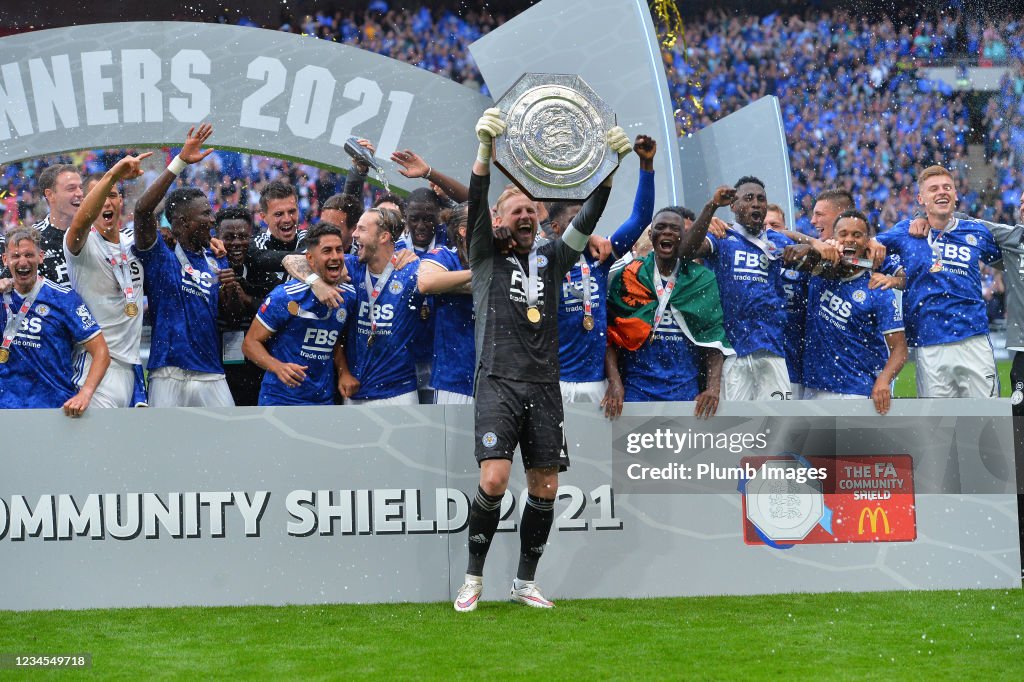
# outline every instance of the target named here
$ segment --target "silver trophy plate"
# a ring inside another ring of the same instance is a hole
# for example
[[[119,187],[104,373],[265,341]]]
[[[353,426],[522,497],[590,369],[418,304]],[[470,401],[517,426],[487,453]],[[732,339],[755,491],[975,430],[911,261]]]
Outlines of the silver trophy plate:
[[[578,75],[528,73],[521,76],[495,105],[502,110],[507,125],[506,132],[494,140],[495,163],[515,184],[535,201],[564,200],[584,200],[618,167],[618,157],[605,142],[605,133],[616,124],[616,118],[610,107]]]
[[[779,542],[803,540],[824,517],[824,500],[822,492],[810,482],[800,483],[794,480],[772,480],[760,474],[746,483],[746,498],[747,518],[772,541]],[[765,468],[780,469],[803,468],[798,462],[771,460],[765,463]]]

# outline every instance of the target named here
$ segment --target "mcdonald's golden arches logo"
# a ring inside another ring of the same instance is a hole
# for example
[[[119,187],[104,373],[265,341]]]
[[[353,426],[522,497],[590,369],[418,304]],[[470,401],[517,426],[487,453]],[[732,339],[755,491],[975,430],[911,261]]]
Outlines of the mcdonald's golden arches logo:
[[[865,518],[868,518],[870,522],[870,530],[873,534],[877,533],[879,516],[883,523],[884,535],[889,535],[891,531],[887,513],[881,506],[876,506],[873,510],[869,507],[864,507],[860,514],[858,526],[858,534],[863,536],[864,532]]]

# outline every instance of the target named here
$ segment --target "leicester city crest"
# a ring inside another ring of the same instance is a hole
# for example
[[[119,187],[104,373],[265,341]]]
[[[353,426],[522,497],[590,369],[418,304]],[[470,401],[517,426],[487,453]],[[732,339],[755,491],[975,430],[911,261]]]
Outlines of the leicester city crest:
[[[388,287],[391,294],[397,295],[401,293],[403,289],[403,285],[399,280],[394,280],[389,283]]]

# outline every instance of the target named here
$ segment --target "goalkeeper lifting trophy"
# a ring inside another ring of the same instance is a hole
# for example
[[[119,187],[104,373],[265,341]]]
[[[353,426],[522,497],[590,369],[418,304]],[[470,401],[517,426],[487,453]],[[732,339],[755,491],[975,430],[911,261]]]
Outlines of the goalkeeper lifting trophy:
[[[618,167],[619,155],[610,149],[604,134],[616,124],[616,115],[579,75],[526,73],[498,100],[496,107],[505,113],[506,131],[494,139],[495,164],[526,194],[535,201],[583,201]]]

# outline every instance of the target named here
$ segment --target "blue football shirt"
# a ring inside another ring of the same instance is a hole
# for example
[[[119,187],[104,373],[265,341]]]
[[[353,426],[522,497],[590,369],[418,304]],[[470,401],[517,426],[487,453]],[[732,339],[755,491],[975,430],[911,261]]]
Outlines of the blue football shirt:
[[[898,292],[891,290],[874,290],[867,288],[871,273],[863,272],[852,279],[838,280],[812,277],[810,281],[803,377],[805,387],[839,393],[870,396],[878,375],[889,357],[888,346],[883,335],[904,330],[902,309]]]
[[[433,341],[435,333],[436,317],[433,310],[436,303],[431,296],[427,296],[420,308],[420,319],[413,341],[412,351],[414,360],[417,364],[431,362],[433,357]],[[411,248],[418,257],[423,258],[434,249],[447,245],[447,233],[444,224],[435,227],[435,236],[432,244],[422,249],[412,244],[411,239],[400,238],[395,247],[396,252],[406,249]]]
[[[475,366],[474,321],[472,294],[444,294],[433,296],[436,323],[433,344],[433,365],[430,384],[432,388],[472,396]],[[451,272],[464,270],[456,249],[443,247],[434,249],[423,256],[423,260],[431,262]]]
[[[626,402],[678,401],[693,401],[699,393],[698,371],[702,353],[687,337],[678,323],[674,314],[668,310],[650,336],[638,350],[632,351],[622,350],[620,357],[620,372],[622,377]]]
[[[906,273],[907,281],[903,299],[907,338],[909,346],[932,346],[988,334],[988,321],[985,303],[981,294],[980,262],[992,263],[1001,259],[1001,252],[990,232],[980,223],[970,220],[959,220],[943,234],[931,229],[929,239],[912,237],[909,233],[909,221],[904,220],[875,238],[897,256]],[[935,270],[936,254],[941,268]]]
[[[785,298],[785,324],[783,337],[786,362],[791,382],[802,384],[802,367],[805,344],[805,331],[808,301],[808,287],[809,273],[787,268],[781,270],[780,279]]]
[[[560,380],[570,382],[595,382],[605,380],[604,357],[607,341],[607,315],[606,304],[609,273],[617,257],[628,253],[652,219],[654,196],[654,172],[641,170],[631,215],[611,236],[614,256],[600,263],[589,254],[589,247],[581,254],[590,271],[590,290],[585,295],[583,270],[578,259],[560,283],[560,301],[558,313]],[[584,295],[590,296],[594,328],[588,331],[583,325],[585,314]]]
[[[785,357],[783,332],[786,322],[786,297],[782,280],[782,249],[794,242],[774,230],[766,230],[761,234],[768,244],[768,253],[759,248],[741,233],[742,227],[734,224],[722,240],[708,234],[711,251],[704,261],[715,273],[723,306],[724,326],[728,339],[740,358],[762,349],[780,357]]]
[[[360,400],[375,400],[393,397],[416,390],[417,385],[414,361],[410,348],[420,321],[420,311],[424,298],[417,290],[419,262],[394,271],[381,292],[375,305],[377,312],[377,324],[372,345],[368,345],[371,331],[370,300],[364,284],[366,265],[357,261],[352,264],[350,271],[352,283],[356,291],[356,321],[348,325],[346,355],[350,371],[361,382],[360,389],[352,398]],[[378,278],[371,275],[371,284],[376,286]]]
[[[217,325],[219,288],[218,272],[207,261],[214,258],[208,250],[203,254],[183,250],[189,263],[198,274],[198,281],[194,280],[180,264],[173,249],[169,248],[158,232],[155,243],[146,251],[133,246],[146,272],[144,288],[153,322],[151,347],[148,367],[149,371],[168,366],[194,371],[216,374],[224,374],[221,358],[221,340]],[[213,261],[220,270],[229,267],[225,258]]]
[[[285,386],[272,371],[265,372],[258,401],[258,405],[324,405],[333,404],[336,380],[334,361],[334,350],[339,341],[343,342],[346,325],[354,312],[356,295],[353,286],[345,284],[340,287],[344,302],[336,309],[330,309],[318,300],[307,284],[293,280],[274,288],[260,308],[255,318],[274,335],[268,344],[268,352],[277,360],[307,367],[305,380],[297,387]]]
[[[59,408],[79,391],[74,380],[72,360],[76,344],[81,344],[102,333],[83,299],[73,290],[44,279],[36,300],[23,319],[12,342],[8,362],[0,364],[0,409],[39,408]],[[0,300],[0,331],[5,329],[8,319],[16,317],[24,299],[15,291],[11,291],[11,310]],[[84,363],[85,353],[80,358]]]

